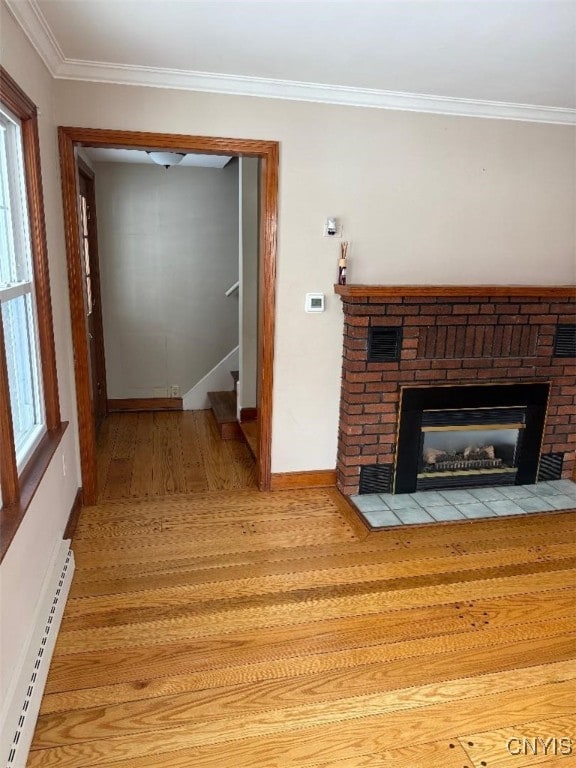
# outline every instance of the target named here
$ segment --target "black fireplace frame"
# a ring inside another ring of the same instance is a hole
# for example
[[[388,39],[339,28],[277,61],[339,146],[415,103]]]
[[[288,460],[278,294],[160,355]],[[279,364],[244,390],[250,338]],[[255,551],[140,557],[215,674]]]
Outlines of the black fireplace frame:
[[[548,383],[519,383],[453,386],[414,387],[406,386],[401,388],[400,409],[393,492],[397,494],[415,492],[417,488],[417,476],[420,459],[422,418],[423,410],[471,409],[480,408],[508,408],[521,407],[525,409],[525,426],[522,437],[522,446],[518,462],[514,485],[534,484],[537,479],[550,387]]]

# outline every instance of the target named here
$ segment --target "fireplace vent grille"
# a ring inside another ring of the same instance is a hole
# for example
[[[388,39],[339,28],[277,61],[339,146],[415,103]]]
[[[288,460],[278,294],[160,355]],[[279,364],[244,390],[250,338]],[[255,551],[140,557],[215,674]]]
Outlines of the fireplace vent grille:
[[[540,460],[538,476],[538,482],[541,482],[561,479],[564,455],[563,453],[552,453],[541,455]]]
[[[554,347],[554,357],[576,357],[576,324],[561,324],[557,326]]]
[[[508,408],[489,408],[467,409],[435,410],[428,410],[422,412],[422,427],[455,427],[486,425],[485,426],[524,423],[526,407],[510,407]]]
[[[375,464],[373,465],[363,465],[360,472],[359,494],[384,493],[390,493],[392,489],[392,478],[393,464]]]
[[[400,357],[402,342],[402,327],[373,326],[369,328],[368,345],[368,362],[392,362],[399,361]]]

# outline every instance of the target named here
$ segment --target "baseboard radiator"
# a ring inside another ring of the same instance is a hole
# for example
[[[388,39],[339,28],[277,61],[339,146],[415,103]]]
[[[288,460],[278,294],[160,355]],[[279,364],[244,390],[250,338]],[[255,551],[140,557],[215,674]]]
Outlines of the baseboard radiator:
[[[65,540],[56,555],[41,598],[29,646],[14,688],[10,705],[3,724],[3,736],[2,741],[3,751],[9,748],[6,768],[25,768],[33,736],[50,663],[68,595],[74,570],[74,558],[70,546],[70,540]]]

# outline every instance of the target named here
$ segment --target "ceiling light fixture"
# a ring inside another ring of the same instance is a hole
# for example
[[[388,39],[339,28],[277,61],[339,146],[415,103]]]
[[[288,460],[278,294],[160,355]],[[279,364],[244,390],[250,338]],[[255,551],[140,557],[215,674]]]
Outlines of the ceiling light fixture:
[[[162,151],[146,151],[153,162],[166,168],[180,164],[183,160],[185,156],[185,153]]]

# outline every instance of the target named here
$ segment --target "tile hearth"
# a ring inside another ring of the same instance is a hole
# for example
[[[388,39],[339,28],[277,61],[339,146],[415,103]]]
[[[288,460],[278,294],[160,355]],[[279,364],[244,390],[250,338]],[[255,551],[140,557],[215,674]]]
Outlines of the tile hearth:
[[[365,494],[348,497],[372,528],[384,528],[403,525],[459,521],[558,511],[576,508],[576,483],[566,479],[521,486],[487,487],[461,490],[423,491],[410,494]]]

